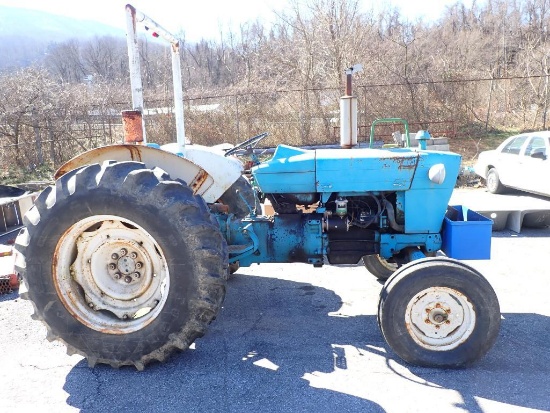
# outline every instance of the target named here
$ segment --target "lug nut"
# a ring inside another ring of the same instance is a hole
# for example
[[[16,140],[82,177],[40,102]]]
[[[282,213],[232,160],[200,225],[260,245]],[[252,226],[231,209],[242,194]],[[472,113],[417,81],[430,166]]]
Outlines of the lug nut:
[[[124,280],[126,283],[131,283],[132,281],[132,277],[130,277],[129,275],[125,277]]]
[[[135,266],[136,266],[137,269],[141,269],[143,267],[143,263],[141,262],[137,262]]]
[[[123,248],[119,251],[119,252],[121,256],[125,256],[127,253],[127,249]]]
[[[136,259],[138,255],[137,254],[136,252],[132,252],[130,255],[130,256],[132,259]]]
[[[114,253],[111,255],[111,258],[114,260],[118,260],[119,256],[118,254]]]
[[[141,276],[142,275],[138,272],[135,272],[133,275],[134,277],[139,279]]]
[[[120,279],[121,277],[121,273],[118,272],[114,274],[115,279]]]
[[[116,268],[116,264],[112,263],[111,262],[108,266],[109,269],[111,270],[115,270]]]

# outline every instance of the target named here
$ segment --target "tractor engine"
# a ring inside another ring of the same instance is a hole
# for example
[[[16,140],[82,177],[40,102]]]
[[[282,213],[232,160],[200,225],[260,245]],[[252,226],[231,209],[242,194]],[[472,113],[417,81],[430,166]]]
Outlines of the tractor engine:
[[[379,254],[379,246],[377,240],[377,234],[380,230],[387,231],[388,211],[385,206],[389,201],[382,195],[367,194],[363,196],[352,197],[332,196],[327,203],[323,219],[323,231],[327,234],[328,240],[327,257],[330,264],[356,264],[363,255]],[[395,220],[393,214],[391,219]]]

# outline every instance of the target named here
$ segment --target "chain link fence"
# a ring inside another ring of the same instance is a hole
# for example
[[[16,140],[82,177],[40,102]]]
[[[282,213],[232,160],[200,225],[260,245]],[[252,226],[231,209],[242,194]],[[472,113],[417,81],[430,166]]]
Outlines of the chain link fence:
[[[472,124],[506,128],[514,124],[529,128],[538,127],[547,107],[525,101],[525,93],[520,95],[510,92],[521,90],[524,79],[513,81],[508,80],[439,84],[356,86],[354,92],[358,99],[359,142],[368,142],[371,122],[377,118],[396,117],[411,120],[409,131],[413,133],[420,129],[428,130],[435,136],[446,136],[451,138],[469,133],[467,127]],[[268,132],[270,136],[260,144],[265,147],[273,147],[281,143],[297,146],[335,144],[339,143],[339,98],[343,91],[336,89],[315,89],[281,91],[186,98],[184,104],[186,136],[192,143],[210,146],[226,142],[236,144],[262,132]],[[74,156],[92,148],[123,142],[120,111],[130,108],[130,103],[108,102],[99,105],[89,106],[83,104],[64,111],[54,108],[47,113],[21,112],[17,118],[0,115],[0,157],[3,176],[14,168],[30,171],[44,164],[55,168]],[[146,100],[144,116],[148,141],[162,144],[175,141],[175,118],[167,100]],[[375,134],[387,142],[394,130],[404,131],[400,125],[381,125]]]

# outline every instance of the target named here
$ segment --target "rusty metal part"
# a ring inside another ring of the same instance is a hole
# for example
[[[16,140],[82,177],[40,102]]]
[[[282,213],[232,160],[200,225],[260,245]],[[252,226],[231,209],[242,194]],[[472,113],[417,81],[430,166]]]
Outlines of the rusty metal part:
[[[10,277],[8,276],[0,276],[0,294],[8,294],[12,292],[14,292],[13,291],[10,285]]]
[[[194,193],[197,193],[200,187],[205,183],[209,176],[209,175],[205,170],[201,169],[198,174],[190,185]]]
[[[19,280],[16,274],[10,274],[6,275],[1,275],[0,278],[0,295],[3,294],[9,294],[13,292],[13,290],[18,289],[19,287]]]
[[[122,118],[124,141],[126,143],[140,143],[144,141],[143,136],[143,121],[142,114],[140,110],[126,110],[121,112]]]
[[[210,204],[210,208],[213,212],[218,213],[229,213],[229,205],[227,205],[220,203],[215,203],[211,205]]]
[[[10,247],[10,249],[4,251],[0,251],[0,257],[12,256],[13,252],[13,251]]]
[[[12,248],[0,245],[0,294],[6,294],[10,293],[15,289],[19,288],[19,279],[15,273],[14,266],[14,261],[15,257]]]
[[[12,289],[16,289],[19,288],[20,283],[19,278],[17,274],[10,274],[10,285]]]

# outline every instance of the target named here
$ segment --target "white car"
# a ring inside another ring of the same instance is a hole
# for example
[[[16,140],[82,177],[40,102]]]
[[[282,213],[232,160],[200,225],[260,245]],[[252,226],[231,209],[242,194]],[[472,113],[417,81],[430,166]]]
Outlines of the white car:
[[[550,131],[542,131],[516,135],[509,137],[495,150],[481,152],[474,167],[475,173],[486,180],[487,190],[492,193],[500,193],[508,187],[550,197]]]

